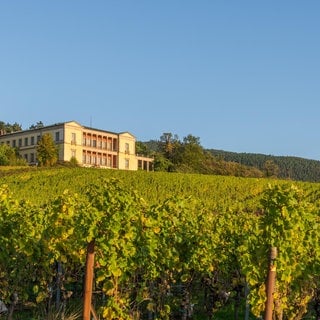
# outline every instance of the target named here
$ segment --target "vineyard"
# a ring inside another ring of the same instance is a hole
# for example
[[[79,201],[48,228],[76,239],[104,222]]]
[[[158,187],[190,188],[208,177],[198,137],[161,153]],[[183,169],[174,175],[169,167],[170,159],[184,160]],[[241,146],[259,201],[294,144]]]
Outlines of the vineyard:
[[[264,315],[266,300],[266,280],[268,269],[270,246],[279,248],[276,263],[277,276],[274,297],[273,319],[279,320],[320,319],[320,247],[319,234],[320,184],[273,180],[140,171],[134,172],[78,168],[43,169],[34,168],[29,170],[0,170],[0,299],[9,306],[9,318],[22,311],[31,313],[28,319],[43,319],[53,305],[67,312],[68,307],[82,305],[87,251],[88,244],[94,245],[95,260],[92,303],[100,319],[257,319]]]

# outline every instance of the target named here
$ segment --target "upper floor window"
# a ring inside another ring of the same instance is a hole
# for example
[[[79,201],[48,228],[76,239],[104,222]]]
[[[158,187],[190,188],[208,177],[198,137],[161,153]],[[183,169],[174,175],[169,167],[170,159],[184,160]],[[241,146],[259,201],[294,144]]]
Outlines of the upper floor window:
[[[12,147],[14,147],[15,149],[16,145],[16,140],[13,140],[12,143]]]
[[[129,147],[129,143],[125,143],[125,153],[129,154],[130,152]]]
[[[18,146],[21,147],[22,145],[22,141],[21,137],[18,141]]]
[[[55,133],[55,140],[56,142],[60,141],[60,132],[59,131]]]
[[[31,139],[31,145],[34,145],[34,136],[32,136]]]
[[[28,146],[28,137],[26,137],[25,140],[24,144],[26,145],[24,146]]]
[[[76,144],[76,133],[71,133],[71,142],[72,144]]]
[[[116,151],[118,150],[118,140],[117,139],[113,139],[113,150]]]

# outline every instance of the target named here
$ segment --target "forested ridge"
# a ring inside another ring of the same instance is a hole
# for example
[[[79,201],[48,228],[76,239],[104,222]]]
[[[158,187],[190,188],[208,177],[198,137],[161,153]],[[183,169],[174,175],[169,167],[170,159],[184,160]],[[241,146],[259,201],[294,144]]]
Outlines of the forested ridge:
[[[259,170],[266,171],[268,165],[274,168],[277,177],[283,179],[288,179],[301,181],[320,182],[320,161],[314,160],[291,156],[278,156],[262,154],[248,153],[239,153],[213,149],[210,149],[209,152],[214,156],[228,162],[234,162],[259,169]]]
[[[206,149],[201,146],[200,142],[200,138],[189,135],[181,140],[175,135],[168,133],[164,133],[159,140],[152,140],[145,142],[141,142],[137,144],[138,150],[140,149],[145,153],[155,158],[155,170],[160,171],[211,174],[245,177],[260,177],[276,178],[299,181],[320,182],[320,161],[291,156],[278,156],[262,154],[248,153],[239,153],[213,149]]]

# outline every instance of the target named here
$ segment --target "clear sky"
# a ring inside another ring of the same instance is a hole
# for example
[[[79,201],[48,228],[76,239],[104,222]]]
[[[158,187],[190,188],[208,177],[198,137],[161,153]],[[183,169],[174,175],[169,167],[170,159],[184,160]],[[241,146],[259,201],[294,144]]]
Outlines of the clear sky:
[[[278,155],[289,155],[320,160],[320,0],[271,0],[267,1],[189,0],[56,0],[52,1],[34,0],[1,0],[0,5],[0,121],[12,123],[17,121],[25,129],[39,121],[47,125],[59,122],[75,120],[84,125],[115,132],[130,131],[140,141],[159,139],[163,132],[175,133],[181,139],[189,134],[199,137],[202,147],[238,152],[248,152]]]

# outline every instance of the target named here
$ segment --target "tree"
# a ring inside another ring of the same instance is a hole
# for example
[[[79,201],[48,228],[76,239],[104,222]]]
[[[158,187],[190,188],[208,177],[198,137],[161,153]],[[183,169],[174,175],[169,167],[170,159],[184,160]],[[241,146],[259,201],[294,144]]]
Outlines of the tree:
[[[0,134],[3,133],[1,134],[13,133],[11,132],[21,131],[22,129],[21,125],[19,125],[16,121],[14,124],[6,123],[2,121],[0,121]]]
[[[58,159],[58,148],[54,142],[51,135],[49,134],[44,134],[41,138],[38,143],[37,150],[37,156],[39,163],[40,166],[52,166],[57,163]]]
[[[160,136],[160,141],[162,146],[162,150],[167,158],[171,158],[174,151],[180,143],[180,142],[177,135],[173,135],[172,133],[163,133],[161,137]]]
[[[152,153],[147,146],[147,145],[140,141],[137,141],[135,146],[136,152],[136,154],[141,155],[150,155]]]
[[[15,166],[20,165],[22,166],[27,164],[25,159],[21,158],[18,153],[16,149],[13,148],[6,144],[2,144],[1,146],[0,144],[0,166]]]
[[[193,171],[201,173],[205,159],[204,151],[200,143],[200,138],[189,134],[186,138],[185,136],[183,140],[182,157],[182,163],[186,163],[189,167],[193,169]]]
[[[267,177],[274,177],[274,178],[278,177],[279,173],[279,166],[272,160],[266,160],[264,164],[264,170]]]
[[[164,155],[160,153],[156,153],[154,157],[154,171],[164,171],[169,172],[173,171],[173,167],[174,167],[171,161],[164,156]]]
[[[37,129],[45,127],[44,126],[43,122],[42,121],[38,121],[35,125],[33,124],[28,128],[31,129]]]

